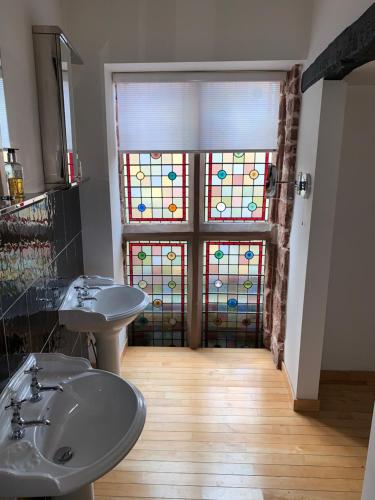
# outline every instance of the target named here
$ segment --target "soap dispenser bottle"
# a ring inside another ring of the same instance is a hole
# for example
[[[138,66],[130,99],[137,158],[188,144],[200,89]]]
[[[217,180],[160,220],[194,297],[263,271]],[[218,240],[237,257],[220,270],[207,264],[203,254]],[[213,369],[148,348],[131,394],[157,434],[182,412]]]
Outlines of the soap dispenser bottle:
[[[8,148],[3,150],[6,151],[6,159],[4,163],[5,173],[7,180],[9,191],[10,198],[21,199],[24,197],[23,174],[23,170],[21,164],[17,161],[15,148]]]

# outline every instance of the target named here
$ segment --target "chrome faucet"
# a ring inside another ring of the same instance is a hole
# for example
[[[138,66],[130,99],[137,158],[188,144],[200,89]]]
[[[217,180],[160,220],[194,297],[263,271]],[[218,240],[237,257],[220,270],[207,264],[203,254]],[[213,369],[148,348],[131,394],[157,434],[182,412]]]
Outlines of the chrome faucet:
[[[30,386],[32,397],[31,395],[30,402],[36,402],[42,400],[41,392],[52,391],[59,391],[63,392],[63,388],[61,385],[49,386],[45,386],[39,383],[38,378],[38,372],[44,369],[35,364],[23,373],[32,375],[32,380]]]
[[[25,428],[45,425],[48,426],[50,425],[50,421],[46,419],[25,421],[21,416],[20,412],[22,405],[27,399],[17,401],[12,397],[10,404],[4,408],[7,409],[12,408],[13,412],[11,423],[12,433],[10,437],[13,440],[19,440],[23,438],[25,434]]]
[[[87,300],[93,300],[97,301],[97,299],[96,297],[88,296],[84,296],[78,289],[77,298],[77,307],[83,307],[83,302]]]
[[[96,289],[100,290],[102,288],[98,286],[85,285],[83,286],[75,286],[74,288],[77,292],[79,294],[84,297],[87,297],[89,294],[89,290]]]
[[[41,297],[37,298],[37,301],[45,303],[53,309],[56,309],[57,307],[60,296],[60,288],[58,287],[47,287],[46,290],[48,291],[52,291],[52,297]]]

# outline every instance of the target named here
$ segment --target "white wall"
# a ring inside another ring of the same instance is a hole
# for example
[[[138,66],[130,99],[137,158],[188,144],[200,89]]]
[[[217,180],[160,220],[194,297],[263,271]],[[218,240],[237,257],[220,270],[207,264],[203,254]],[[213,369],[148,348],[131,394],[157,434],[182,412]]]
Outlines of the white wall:
[[[317,399],[324,331],[334,217],[336,190],[340,158],[346,91],[346,83],[334,81],[320,81],[309,89],[305,94],[302,107],[297,166],[297,170],[311,173],[313,189],[309,200],[296,196],[290,244],[290,271],[288,287],[287,318],[287,330],[285,348],[285,363],[292,385],[295,399]]]
[[[328,100],[323,104],[324,94],[320,87],[323,82],[318,82],[303,95],[297,159],[297,171],[305,171],[313,174],[313,197],[306,201],[296,198],[292,228],[291,239],[290,274],[289,278],[285,354],[285,363],[296,398],[304,399],[317,399],[319,383],[326,319],[326,301],[328,297],[331,246],[333,241],[333,225],[335,210],[335,182],[341,151],[340,141],[345,103],[343,88],[333,90],[332,103]],[[316,0],[313,7],[311,38],[305,69],[333,39],[360,16],[373,2],[369,0]],[[325,115],[323,120],[327,125],[318,132],[321,137],[317,142],[317,128],[322,126],[322,111]],[[335,148],[328,148],[331,140],[336,140]],[[326,113],[331,108],[332,116]],[[331,193],[326,189],[330,185]],[[327,136],[321,134],[325,130]]]
[[[44,189],[44,185],[40,133],[32,35],[32,25],[41,24],[62,25],[62,13],[60,0],[0,0],[0,48],[4,77],[4,81],[11,143],[15,147],[20,148],[20,160],[24,168],[25,192],[36,192]]]
[[[361,500],[373,500],[375,497],[375,406],[373,415],[371,431],[366,464],[365,475]]]
[[[277,1],[227,0],[137,0],[62,0],[68,34],[84,59],[84,66],[74,68],[74,95],[78,134],[78,147],[82,161],[90,180],[81,190],[84,253],[86,273],[96,272],[109,275],[120,275],[119,256],[121,252],[119,233],[118,196],[116,192],[116,159],[111,151],[107,154],[107,138],[105,108],[104,63],[117,63],[195,61],[220,61],[305,59],[307,52],[310,27],[311,1],[293,0]]]
[[[290,261],[287,312],[287,318],[284,361],[295,394],[297,385],[299,366],[299,355],[301,347],[301,330],[303,313],[309,238],[313,196],[306,200],[296,197],[294,207],[293,222],[290,241]],[[300,119],[300,128],[297,153],[299,169],[309,173],[314,180],[315,166],[316,162],[323,82],[320,81],[306,92],[303,97]]]
[[[375,141],[375,86],[348,86],[347,98],[336,208],[334,234],[329,281],[329,285],[322,368],[328,370],[375,370],[375,317],[373,311],[375,272],[374,256],[375,240],[375,225],[371,222],[375,209],[375,169],[372,161]]]

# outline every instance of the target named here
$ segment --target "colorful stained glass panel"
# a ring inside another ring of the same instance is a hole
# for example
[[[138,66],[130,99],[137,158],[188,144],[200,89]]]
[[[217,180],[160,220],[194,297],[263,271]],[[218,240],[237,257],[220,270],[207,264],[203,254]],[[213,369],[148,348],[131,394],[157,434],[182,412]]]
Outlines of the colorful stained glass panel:
[[[186,325],[187,277],[187,242],[180,242],[170,241],[166,242],[134,242],[128,243],[128,280],[130,285],[139,288],[150,295],[150,302],[145,311],[131,325],[129,329],[129,345],[138,345],[184,346]]]
[[[227,152],[223,153],[206,153],[205,221],[221,221],[238,222],[262,220],[267,220],[268,214],[268,201],[265,190],[268,166],[271,161],[271,152]]]
[[[121,153],[120,157],[124,168],[126,211],[126,221],[131,223],[148,222],[183,222],[188,220],[188,155],[184,153]]]
[[[206,347],[258,347],[262,345],[263,289],[265,242],[261,241],[238,242],[230,241],[205,241],[204,246],[204,272],[203,295],[203,342]]]

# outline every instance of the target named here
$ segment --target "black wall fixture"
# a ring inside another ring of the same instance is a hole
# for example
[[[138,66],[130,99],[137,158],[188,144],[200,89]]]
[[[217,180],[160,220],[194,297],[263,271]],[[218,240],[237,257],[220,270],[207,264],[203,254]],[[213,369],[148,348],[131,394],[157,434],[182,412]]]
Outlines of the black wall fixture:
[[[375,59],[375,2],[364,12],[364,14],[348,27],[336,38],[327,47],[306,70],[302,76],[301,88],[303,93],[316,82],[322,78],[329,80],[341,80],[354,69],[363,65]]]

